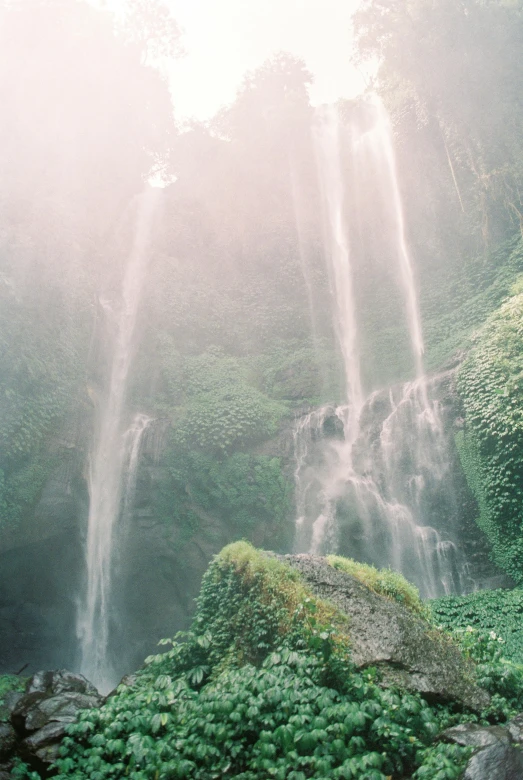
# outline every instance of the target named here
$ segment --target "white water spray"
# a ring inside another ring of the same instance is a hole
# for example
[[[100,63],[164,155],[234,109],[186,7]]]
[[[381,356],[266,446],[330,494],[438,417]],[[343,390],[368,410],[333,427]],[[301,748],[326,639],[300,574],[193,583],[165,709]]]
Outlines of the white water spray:
[[[77,629],[81,651],[81,672],[103,692],[108,691],[115,682],[114,673],[109,657],[111,617],[111,592],[113,575],[115,532],[121,514],[123,493],[133,491],[140,441],[150,419],[142,415],[136,417],[129,429],[125,430],[124,410],[129,373],[134,355],[135,330],[146,270],[147,253],[158,193],[150,188],[139,199],[133,246],[124,271],[121,299],[113,312],[114,322],[110,375],[106,394],[100,398],[97,407],[97,429],[89,463],[89,489],[90,501],[86,545],[86,562],[87,576],[86,591],[78,613]],[[123,477],[127,468],[127,492]]]

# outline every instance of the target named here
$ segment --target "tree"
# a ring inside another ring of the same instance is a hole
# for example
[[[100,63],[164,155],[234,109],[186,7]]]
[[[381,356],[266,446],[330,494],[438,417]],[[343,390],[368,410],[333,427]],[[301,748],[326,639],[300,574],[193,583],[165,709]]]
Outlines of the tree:
[[[144,63],[150,59],[155,61],[180,55],[182,51],[180,44],[181,31],[176,21],[172,16],[166,4],[158,0],[128,0],[126,7],[126,14],[123,28],[123,32],[127,40],[137,45],[142,53],[142,59]]]
[[[523,87],[523,10],[520,2],[502,2],[495,0],[367,0],[354,18],[360,59],[380,59],[379,84],[389,103],[395,106],[397,121],[411,121],[418,129],[433,123],[432,133],[437,132],[445,163],[459,193],[463,210],[474,210],[484,243],[497,238],[507,227],[507,220],[523,228],[523,202],[521,193],[523,181],[523,111],[520,98]],[[397,101],[402,92],[405,99]]]

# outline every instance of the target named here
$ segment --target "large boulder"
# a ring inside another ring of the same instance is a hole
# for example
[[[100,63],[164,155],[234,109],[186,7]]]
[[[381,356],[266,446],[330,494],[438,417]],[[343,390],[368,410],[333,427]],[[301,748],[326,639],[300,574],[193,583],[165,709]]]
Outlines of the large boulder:
[[[48,773],[50,765],[57,757],[60,742],[64,735],[67,725],[75,721],[79,711],[99,706],[103,703],[103,699],[94,686],[82,676],[64,670],[38,672],[29,679],[25,692],[16,702],[11,714],[11,722],[18,738],[17,751],[22,758],[45,777]]]
[[[352,658],[358,667],[377,667],[381,671],[384,683],[418,691],[429,700],[455,703],[477,711],[489,704],[489,695],[473,682],[473,667],[450,640],[400,604],[376,594],[353,577],[330,566],[325,558],[308,555],[286,555],[279,558],[301,573],[301,577],[313,594],[332,603],[349,618]]]

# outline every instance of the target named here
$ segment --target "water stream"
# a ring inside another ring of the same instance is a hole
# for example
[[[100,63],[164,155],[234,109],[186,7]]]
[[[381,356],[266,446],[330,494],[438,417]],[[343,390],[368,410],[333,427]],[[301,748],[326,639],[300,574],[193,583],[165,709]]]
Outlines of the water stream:
[[[335,108],[320,109],[315,128],[319,183],[324,212],[325,254],[330,275],[335,328],[344,367],[345,401],[338,406],[326,405],[297,420],[295,428],[296,551],[318,553],[338,551],[379,566],[392,566],[418,585],[423,596],[434,596],[463,589],[463,563],[450,533],[444,536],[429,523],[439,502],[442,512],[451,498],[445,495],[444,483],[449,467],[441,410],[437,401],[431,398],[422,363],[424,349],[421,320],[413,268],[408,247],[390,123],[382,104],[373,98],[366,105],[366,121],[352,127],[347,140],[353,169],[375,177],[380,191],[381,224],[391,259],[391,272],[400,295],[415,369],[415,380],[383,392],[367,392],[363,386],[360,341],[360,315],[356,290],[356,265],[347,222],[347,192],[340,146],[341,124]],[[365,237],[366,224],[359,213],[361,232]],[[350,182],[357,192],[357,180]]]
[[[116,679],[109,656],[111,625],[111,595],[118,522],[122,515],[128,513],[134,491],[140,444],[150,419],[144,415],[136,415],[130,423],[126,420],[125,405],[129,375],[134,355],[136,325],[145,277],[151,229],[158,195],[151,187],[137,201],[137,214],[133,245],[124,268],[120,295],[117,303],[105,306],[110,319],[108,333],[111,361],[106,391],[101,393],[96,405],[96,430],[90,458],[88,479],[90,500],[86,544],[86,588],[78,610],[77,629],[81,652],[80,671],[103,692],[110,690]]]

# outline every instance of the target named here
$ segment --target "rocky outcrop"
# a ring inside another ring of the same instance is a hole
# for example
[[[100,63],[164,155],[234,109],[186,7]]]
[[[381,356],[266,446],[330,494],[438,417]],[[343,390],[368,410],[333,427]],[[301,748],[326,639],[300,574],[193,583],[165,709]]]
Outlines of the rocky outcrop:
[[[324,558],[307,555],[288,555],[279,557],[299,572],[303,580],[314,595],[329,601],[348,617],[352,657],[357,666],[361,668],[372,666],[379,668],[385,684],[396,685],[419,692],[429,700],[452,701],[478,712],[488,704],[490,696],[473,682],[471,666],[454,644],[400,604],[374,593],[353,577],[331,567]]]
[[[0,724],[0,780],[2,771],[7,773],[16,754],[46,778],[49,774],[49,767],[58,756],[59,746],[68,724],[75,721],[79,711],[100,706],[103,700],[96,689],[83,676],[62,670],[38,672],[29,679],[24,693],[12,699],[11,724]]]
[[[474,748],[474,753],[468,763],[462,780],[521,780],[523,776],[523,715],[519,715],[505,726],[494,726],[485,728],[473,723],[463,724],[447,730],[442,736],[445,741]]]

